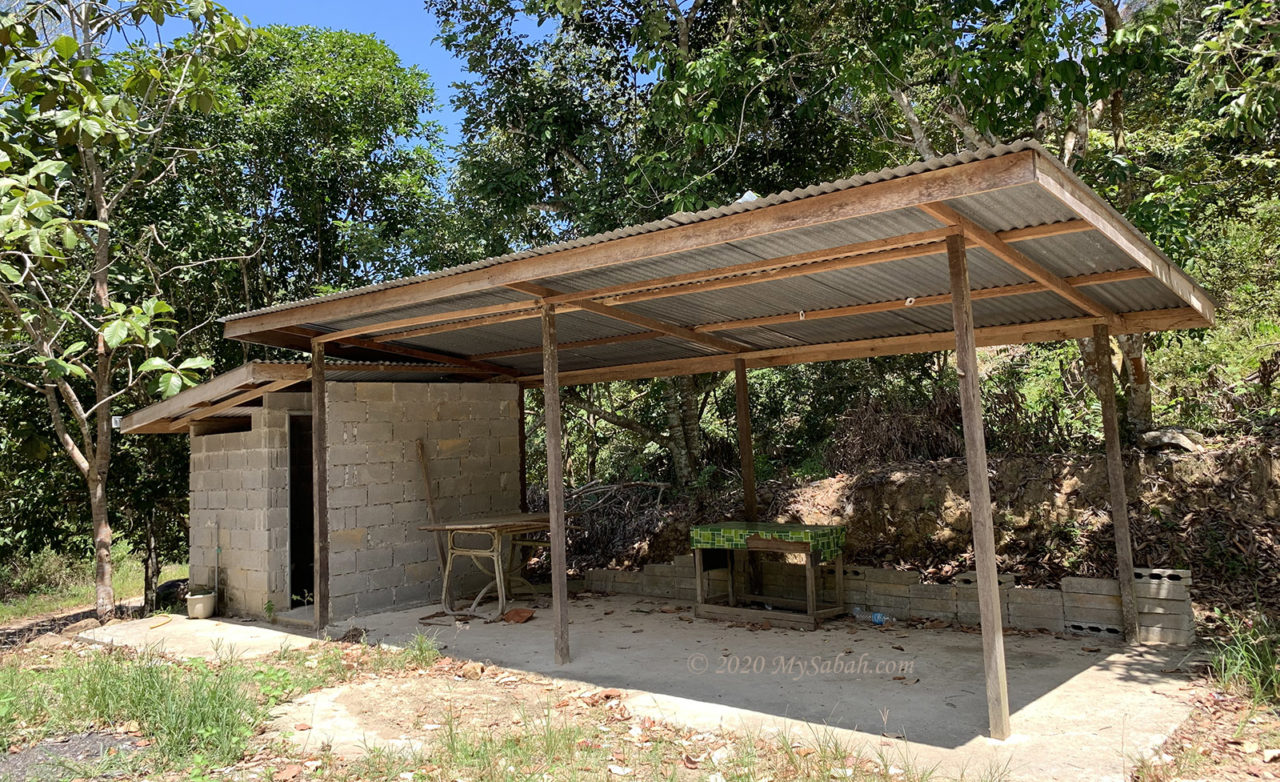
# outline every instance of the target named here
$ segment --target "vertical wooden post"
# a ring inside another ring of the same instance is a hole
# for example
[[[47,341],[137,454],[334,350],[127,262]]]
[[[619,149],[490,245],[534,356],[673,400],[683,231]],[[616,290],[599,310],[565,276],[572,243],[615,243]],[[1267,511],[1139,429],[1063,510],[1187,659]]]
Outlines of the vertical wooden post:
[[[529,513],[528,498],[527,450],[527,433],[525,389],[522,385],[518,387],[517,413],[519,422],[518,431],[519,469],[519,510],[523,513]]]
[[[330,614],[329,597],[329,529],[327,495],[327,416],[325,370],[325,348],[323,342],[313,342],[311,348],[312,356],[311,377],[312,430],[314,563],[314,587],[313,591],[315,627],[317,633],[322,633],[329,623]]]
[[[561,403],[558,376],[558,352],[554,305],[542,303],[543,376],[546,437],[546,454],[548,505],[550,520],[550,534],[552,582],[552,618],[556,664],[567,664],[570,660],[567,608],[567,573],[565,503],[563,468]]]
[[[1128,642],[1135,643],[1139,640],[1138,615],[1134,591],[1134,569],[1131,538],[1127,510],[1127,492],[1121,448],[1113,373],[1110,335],[1107,325],[1096,325],[1094,329],[1094,354],[1092,358],[1098,382],[1098,392],[1101,408],[1106,454],[1107,471],[1111,500],[1111,514],[1113,526],[1125,637]]]
[[[758,519],[758,513],[749,393],[745,361],[740,359],[734,361],[736,386],[736,419],[744,499],[744,510],[747,521],[755,523]]]
[[[990,732],[992,738],[1005,739],[1011,734],[1000,601],[998,586],[994,532],[973,319],[964,236],[958,232],[948,236],[947,243],[960,396],[965,443],[974,545]]]

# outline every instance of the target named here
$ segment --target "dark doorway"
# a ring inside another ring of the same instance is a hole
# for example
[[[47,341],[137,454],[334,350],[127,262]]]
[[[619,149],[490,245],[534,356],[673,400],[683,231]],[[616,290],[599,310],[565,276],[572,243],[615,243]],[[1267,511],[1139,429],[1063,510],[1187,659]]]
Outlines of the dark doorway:
[[[290,536],[289,540],[290,590],[290,608],[313,603],[314,578],[314,512],[312,446],[312,420],[309,415],[290,416],[289,436]]]

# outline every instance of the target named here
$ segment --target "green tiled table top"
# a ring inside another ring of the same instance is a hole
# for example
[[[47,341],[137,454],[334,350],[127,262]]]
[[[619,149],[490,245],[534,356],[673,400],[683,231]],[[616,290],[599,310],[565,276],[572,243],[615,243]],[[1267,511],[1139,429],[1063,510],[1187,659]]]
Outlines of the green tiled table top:
[[[845,528],[841,526],[814,526],[798,524],[788,524],[729,522],[690,527],[691,548],[710,549],[747,549],[747,538],[757,535],[763,538],[808,543],[812,549],[818,553],[822,562],[834,559],[842,550],[845,539]]]

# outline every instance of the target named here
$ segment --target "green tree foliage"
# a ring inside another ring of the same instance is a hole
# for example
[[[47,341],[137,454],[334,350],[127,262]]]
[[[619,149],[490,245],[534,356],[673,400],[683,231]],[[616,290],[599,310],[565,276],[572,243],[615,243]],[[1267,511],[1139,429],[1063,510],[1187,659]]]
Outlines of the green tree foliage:
[[[6,86],[0,97],[0,167],[4,168],[0,281],[0,347],[6,380],[43,400],[56,441],[87,484],[95,551],[98,615],[105,618],[114,612],[108,491],[113,439],[112,416],[120,399],[146,382],[158,393],[170,396],[192,382],[209,361],[199,357],[176,359],[179,342],[171,305],[159,298],[154,271],[127,225],[135,197],[154,182],[171,176],[176,160],[187,153],[167,144],[166,130],[176,115],[212,109],[214,97],[206,85],[210,60],[244,49],[248,32],[218,5],[203,1],[153,0],[123,5],[69,0],[27,3],[0,19],[0,61]],[[181,45],[154,45],[146,61],[126,65],[107,52],[148,25],[160,26],[173,17],[189,26],[191,34]]]
[[[391,50],[371,36],[309,28],[275,28],[252,31],[246,49],[201,60],[201,94],[209,99],[173,112],[151,139],[170,152],[160,171],[132,190],[112,215],[115,241],[125,245],[111,280],[112,295],[126,303],[134,294],[172,305],[155,351],[157,356],[177,366],[182,361],[168,345],[181,342],[184,355],[208,356],[221,366],[233,366],[248,357],[240,347],[222,340],[217,318],[228,313],[426,270],[427,263],[444,264],[467,251],[454,238],[436,180],[440,174],[438,128],[425,119],[434,102],[428,75],[403,65]],[[0,389],[0,416],[23,424],[0,431],[0,553],[50,544],[77,552],[93,548],[83,531],[90,504],[60,446],[43,394],[18,384],[32,372],[23,365]],[[129,489],[112,491],[108,521],[141,552],[153,535],[162,553],[178,557],[185,538],[187,444],[181,437],[128,436],[111,438],[111,485]],[[115,46],[101,56],[101,68],[113,85],[125,83],[130,73],[170,70],[168,48]],[[153,400],[156,382],[118,385],[109,409],[118,415]],[[194,33],[169,47],[183,53],[198,46]],[[149,374],[157,379],[173,374],[156,362]],[[132,362],[136,381],[146,357],[139,356]],[[145,328],[130,309],[122,319]]]
[[[1019,138],[1035,138],[1057,153],[1185,266],[1195,270],[1214,238],[1205,210],[1229,222],[1275,193],[1271,141],[1233,136],[1231,115],[1203,101],[1202,80],[1215,68],[1232,74],[1206,82],[1252,92],[1251,105],[1262,105],[1274,53],[1271,3],[1231,6],[1200,3],[1027,0],[1012,2],[767,3],[664,0],[606,3],[589,0],[509,0],[477,6],[453,0],[425,0],[442,25],[441,43],[467,61],[471,76],[456,101],[466,114],[462,152],[452,184],[458,207],[492,253],[733,201],[746,190],[765,193]],[[611,427],[603,449],[579,455],[578,464],[617,465],[622,477],[637,463],[681,474],[680,464],[726,452],[725,379],[701,379],[682,389],[671,381],[620,384],[587,400],[569,393],[576,439],[590,441],[587,424]],[[756,372],[752,383],[762,412],[756,423],[772,459],[817,466],[840,409],[893,410],[889,418],[907,422],[951,397],[917,393],[929,383],[898,385],[893,365],[879,371],[797,368]],[[1033,420],[1045,446],[1080,443],[1095,421],[1084,395],[1092,380],[1079,361],[1080,345],[1005,351],[993,366],[988,394],[1007,413],[1008,431],[989,434],[993,447],[1026,448]],[[1166,339],[1119,338],[1118,369],[1131,428],[1183,422],[1149,382],[1148,342],[1163,350]],[[701,421],[701,439],[688,454],[675,453],[690,415]],[[1228,51],[1231,59],[1209,64],[1209,51]],[[540,23],[536,34],[525,34],[530,19]]]

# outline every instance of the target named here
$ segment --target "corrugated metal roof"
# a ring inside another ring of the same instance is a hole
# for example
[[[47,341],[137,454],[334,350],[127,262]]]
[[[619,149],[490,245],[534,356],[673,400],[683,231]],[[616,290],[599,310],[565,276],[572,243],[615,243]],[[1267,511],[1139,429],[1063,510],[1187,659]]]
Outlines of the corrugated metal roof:
[[[398,279],[308,299],[282,303],[252,311],[228,316],[222,320],[228,321],[300,307],[320,301],[337,300],[491,267],[508,262],[602,243],[625,237],[645,234],[821,195],[850,189],[864,185],[946,168],[1028,150],[1041,150],[1040,144],[1030,140],[1020,141],[936,158],[798,189],[784,191],[750,201],[739,202],[690,213],[686,212],[676,213],[659,220],[489,258],[423,275]],[[886,232],[883,236],[896,235]]]
[[[591,299],[616,308],[613,316],[561,306],[557,314],[558,342],[604,341],[561,351],[561,370],[570,371],[714,356],[718,368],[732,355],[708,344],[732,344],[763,352],[882,338],[950,334],[952,318],[949,306],[908,306],[913,298],[946,296],[951,284],[941,221],[922,205],[936,200],[990,232],[1017,232],[1008,239],[1015,252],[988,250],[971,231],[966,256],[978,328],[1064,321],[1035,331],[1037,340],[1091,332],[1094,311],[1122,326],[1125,314],[1169,310],[1158,319],[1143,319],[1139,328],[1179,328],[1207,323],[1213,312],[1205,294],[1157,253],[1149,253],[1150,242],[1034,142],[1026,141],[931,160],[804,188],[492,258],[464,266],[233,316],[230,320],[299,308],[299,313],[254,324],[234,330],[256,340],[302,319],[313,333],[349,332],[383,336],[400,349],[452,355],[526,375],[539,374],[541,333],[535,292],[514,290],[502,284],[528,283],[561,292],[598,292]],[[920,188],[893,188],[862,206],[859,197],[817,204],[811,216],[802,209],[780,210],[756,222],[709,225],[707,235],[685,232],[640,248],[622,246],[565,257],[565,267],[545,262],[519,274],[473,275],[456,286],[427,285],[403,295],[364,298],[357,306],[301,308],[417,284],[522,260],[690,225],[942,169],[956,170],[921,180]],[[1020,268],[1019,254],[1058,278],[1090,277],[1077,291],[1107,309],[1070,300],[1033,283],[1042,273]],[[844,248],[880,241],[896,249],[913,240],[918,246],[860,259]],[[959,170],[967,164],[1032,150],[1010,165]],[[474,309],[510,306],[499,319],[476,318]],[[760,354],[757,367],[807,359]],[[418,319],[401,337],[386,323]],[[624,338],[651,331],[672,335],[640,340]],[[946,346],[946,341],[930,340],[928,350]],[[682,327],[708,336],[679,335]],[[331,344],[342,354],[342,338]]]

